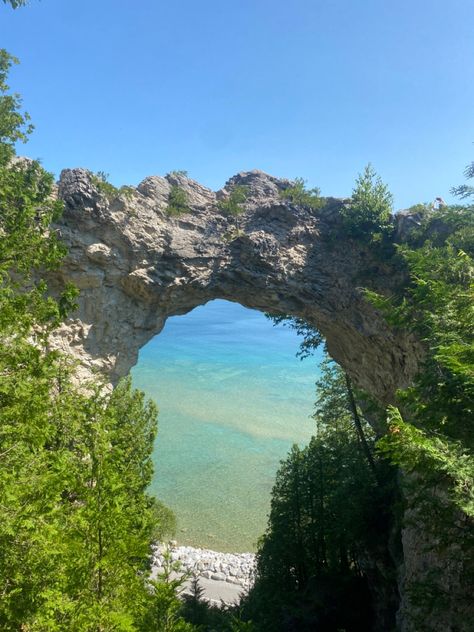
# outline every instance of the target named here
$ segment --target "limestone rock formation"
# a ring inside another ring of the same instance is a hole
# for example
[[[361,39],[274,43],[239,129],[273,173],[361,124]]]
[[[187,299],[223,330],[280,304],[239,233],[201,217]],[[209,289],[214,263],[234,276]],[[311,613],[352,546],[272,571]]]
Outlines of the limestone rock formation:
[[[319,328],[326,338],[330,354],[347,369],[355,383],[386,403],[392,400],[396,388],[405,386],[416,371],[420,350],[415,340],[406,334],[393,332],[364,298],[361,288],[372,285],[384,293],[397,282],[400,272],[383,266],[368,251],[342,235],[339,212],[344,200],[326,198],[324,207],[318,211],[301,208],[281,198],[280,193],[290,183],[257,171],[237,174],[217,194],[180,173],[146,178],[139,186],[109,199],[103,195],[87,169],[63,170],[59,184],[59,196],[65,201],[65,212],[57,229],[70,250],[57,282],[71,281],[80,289],[79,308],[63,328],[56,344],[79,358],[83,367],[105,371],[113,382],[127,374],[136,361],[139,349],[161,329],[169,316],[185,313],[214,298],[226,299],[263,311],[300,317]],[[217,205],[238,184],[248,187],[248,197],[237,231],[235,219],[224,214]],[[173,217],[167,213],[168,197],[173,184],[185,191],[190,211]]]

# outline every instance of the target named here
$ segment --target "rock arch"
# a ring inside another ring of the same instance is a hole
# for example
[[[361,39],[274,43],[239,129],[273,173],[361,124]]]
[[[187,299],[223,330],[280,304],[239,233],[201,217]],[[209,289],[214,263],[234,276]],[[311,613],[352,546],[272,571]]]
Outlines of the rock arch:
[[[236,175],[217,194],[179,173],[146,178],[138,187],[109,199],[99,189],[91,173],[83,169],[63,170],[57,191],[66,209],[57,228],[70,250],[59,273],[50,278],[50,287],[59,289],[67,280],[81,288],[78,309],[55,336],[54,344],[77,357],[85,374],[96,369],[106,374],[112,382],[127,374],[137,359],[139,349],[162,328],[168,316],[182,314],[214,298],[228,299],[254,309],[300,317],[318,328],[325,336],[330,353],[346,370],[354,381],[383,405],[393,401],[396,390],[410,384],[423,356],[422,346],[411,334],[390,328],[379,313],[364,299],[362,288],[369,287],[385,294],[407,281],[397,263],[378,257],[366,246],[348,238],[342,226],[340,210],[346,201],[327,197],[321,209],[313,210],[293,205],[279,195],[290,183],[256,171]],[[401,552],[394,555],[400,600],[396,626],[403,632],[417,632],[419,618],[433,631],[452,629],[453,622],[467,632],[473,607],[463,583],[463,568],[452,565],[452,551],[455,559],[463,531],[470,531],[461,521],[449,545],[439,549],[430,538],[414,500],[407,496],[406,524],[400,525]],[[440,590],[450,586],[450,601],[440,612],[422,611],[411,600],[408,588],[434,576],[439,577]],[[249,194],[237,235],[234,220],[224,215],[217,204],[235,184],[246,184]],[[189,212],[171,217],[165,210],[172,185],[181,187],[188,196]],[[417,217],[401,213],[395,217],[398,237],[403,237]]]
[[[215,193],[180,173],[148,177],[136,188],[110,199],[100,191],[90,172],[81,168],[62,171],[58,192],[65,205],[65,211],[58,228],[70,251],[56,281],[71,281],[80,288],[79,307],[59,333],[55,343],[78,357],[86,370],[96,368],[108,374],[112,382],[128,373],[136,361],[139,349],[163,327],[167,317],[184,313],[214,298],[227,299],[258,310],[300,317],[319,328],[325,337],[331,355],[343,365],[355,382],[383,403],[391,402],[396,389],[407,385],[416,370],[421,350],[411,335],[391,330],[378,313],[364,298],[361,288],[370,286],[385,292],[402,279],[402,272],[376,259],[368,249],[347,238],[342,230],[340,210],[345,200],[326,197],[322,209],[313,210],[296,206],[281,198],[280,193],[290,183],[257,171],[242,173],[229,180],[224,189]],[[219,211],[218,203],[236,183],[247,185],[249,194],[237,233],[234,220]],[[173,185],[186,191],[190,212],[170,217],[166,211],[169,192]]]

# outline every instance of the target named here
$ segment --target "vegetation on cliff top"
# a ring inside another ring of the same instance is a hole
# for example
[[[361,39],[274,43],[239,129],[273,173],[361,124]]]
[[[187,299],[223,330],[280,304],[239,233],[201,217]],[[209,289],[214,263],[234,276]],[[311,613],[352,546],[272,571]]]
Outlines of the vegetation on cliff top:
[[[318,209],[323,205],[323,201],[320,195],[320,189],[316,187],[311,189],[307,189],[305,181],[303,178],[296,178],[290,186],[280,191],[280,197],[295,205],[307,207],[313,209]]]

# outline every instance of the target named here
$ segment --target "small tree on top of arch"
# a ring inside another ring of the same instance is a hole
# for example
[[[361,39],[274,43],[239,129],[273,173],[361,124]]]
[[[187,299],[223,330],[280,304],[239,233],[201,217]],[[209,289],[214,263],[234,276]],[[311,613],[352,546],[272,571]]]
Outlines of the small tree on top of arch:
[[[347,229],[352,236],[365,238],[372,242],[379,241],[391,228],[391,215],[393,208],[393,197],[388,188],[383,182],[370,163],[358,177],[353,191],[350,205],[344,208],[343,215]]]

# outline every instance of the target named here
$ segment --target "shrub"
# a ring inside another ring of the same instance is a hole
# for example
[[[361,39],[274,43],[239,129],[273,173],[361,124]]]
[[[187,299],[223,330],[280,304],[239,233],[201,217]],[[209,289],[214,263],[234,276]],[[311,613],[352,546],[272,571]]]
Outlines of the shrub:
[[[317,187],[310,189],[306,189],[304,178],[296,178],[292,186],[280,191],[280,196],[285,199],[296,205],[316,209],[322,207],[323,201],[320,196],[320,189]]]
[[[186,192],[180,187],[172,184],[168,199],[167,213],[173,216],[183,214],[189,212],[190,210],[188,203],[188,198]]]
[[[188,171],[186,170],[171,170],[168,175],[172,177],[180,177],[178,176],[184,177],[188,177]]]
[[[128,199],[133,196],[134,188],[128,185],[121,186],[120,188],[114,186],[109,180],[109,174],[103,171],[99,171],[91,175],[92,182],[98,191],[104,195],[109,201],[121,195],[125,195]]]
[[[244,185],[237,185],[231,192],[228,198],[219,202],[218,207],[224,214],[233,216],[235,217],[243,213],[245,210],[244,204],[248,196],[248,188]]]

